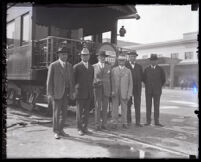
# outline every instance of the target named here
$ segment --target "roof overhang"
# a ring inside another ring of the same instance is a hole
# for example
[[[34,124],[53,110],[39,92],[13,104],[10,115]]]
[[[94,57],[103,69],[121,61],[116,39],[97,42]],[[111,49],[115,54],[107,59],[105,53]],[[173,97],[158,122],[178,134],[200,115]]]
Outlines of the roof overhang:
[[[34,5],[36,16],[35,22],[38,24],[47,26],[52,25],[60,28],[71,29],[76,29],[83,28],[84,30],[85,35],[91,35],[93,34],[106,32],[111,30],[113,27],[114,22],[122,18],[136,18],[137,11],[135,7],[135,5],[121,5],[97,4],[88,4],[90,5],[82,4],[67,4],[57,5],[49,4],[44,6]]]

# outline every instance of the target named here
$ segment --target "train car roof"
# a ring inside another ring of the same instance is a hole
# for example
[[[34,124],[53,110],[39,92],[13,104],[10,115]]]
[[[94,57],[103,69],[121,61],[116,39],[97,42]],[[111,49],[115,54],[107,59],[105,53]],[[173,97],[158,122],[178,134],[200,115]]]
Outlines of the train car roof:
[[[53,4],[49,4],[47,5],[33,5],[35,10],[36,16],[35,22],[38,24],[43,25],[47,25],[45,26],[51,25],[56,26],[54,27],[73,29],[84,28],[85,34],[83,35],[90,35],[98,33],[110,31],[114,27],[115,21],[121,18],[130,18],[137,13],[137,11],[135,7],[135,5],[119,5],[97,4],[87,4],[89,5],[83,4],[62,4],[57,5]]]

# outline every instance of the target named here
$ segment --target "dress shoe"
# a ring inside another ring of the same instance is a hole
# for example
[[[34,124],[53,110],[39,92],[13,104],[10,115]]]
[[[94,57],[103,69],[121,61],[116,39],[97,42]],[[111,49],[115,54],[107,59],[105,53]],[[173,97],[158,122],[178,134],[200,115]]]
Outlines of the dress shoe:
[[[117,128],[117,125],[115,123],[114,126],[113,124],[111,128],[114,130],[118,129]]]
[[[82,131],[85,132],[83,133],[90,135],[88,134],[92,134],[92,132],[91,132],[87,129],[86,129]]]
[[[144,126],[150,126],[151,124],[152,123],[148,123],[144,124]]]
[[[85,135],[84,134],[84,132],[82,131],[78,131],[78,134],[81,136]]]
[[[65,137],[69,137],[71,135],[64,133],[66,132],[62,131],[58,134]]]
[[[54,135],[55,139],[60,139],[60,137],[58,133],[55,133],[55,137]]]
[[[140,124],[136,124],[136,127],[142,127],[144,126]]]
[[[102,128],[98,126],[95,128],[96,131],[100,131],[101,129]]]
[[[101,129],[107,130],[107,128],[105,126],[101,126]]]
[[[123,124],[122,127],[126,129],[129,127],[125,124]]]
[[[159,123],[156,123],[155,126],[163,127],[165,126]]]
[[[131,123],[129,121],[128,126],[131,126]]]

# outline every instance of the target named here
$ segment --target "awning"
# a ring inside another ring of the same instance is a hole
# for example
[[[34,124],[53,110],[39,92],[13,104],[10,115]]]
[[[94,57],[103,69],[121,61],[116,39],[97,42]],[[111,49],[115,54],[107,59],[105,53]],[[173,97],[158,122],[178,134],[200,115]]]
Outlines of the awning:
[[[35,15],[35,22],[38,24],[48,26],[54,26],[59,28],[70,29],[76,29],[83,28],[86,35],[91,35],[97,33],[101,33],[106,32],[111,30],[115,21],[122,17],[130,16],[134,18],[134,15],[137,13],[134,5],[119,5],[98,4],[97,5],[93,4],[94,5],[88,4],[90,5],[82,4],[64,4],[57,6],[59,5],[53,5],[47,4],[49,5],[42,6],[34,5]]]

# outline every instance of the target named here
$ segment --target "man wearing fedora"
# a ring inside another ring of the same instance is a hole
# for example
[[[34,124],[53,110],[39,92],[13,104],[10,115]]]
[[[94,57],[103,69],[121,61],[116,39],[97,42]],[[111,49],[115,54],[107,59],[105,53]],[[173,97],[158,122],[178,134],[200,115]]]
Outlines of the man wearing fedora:
[[[74,95],[73,76],[73,70],[72,66],[68,61],[67,63],[68,54],[69,54],[66,47],[60,47],[57,52],[59,59],[54,62],[51,63],[48,70],[47,83],[47,93],[51,99],[53,103],[53,131],[55,134],[55,138],[58,139],[62,136],[70,136],[63,131],[66,117],[68,102],[69,98],[74,99]]]
[[[126,57],[124,54],[120,54],[117,59],[118,61],[118,66],[117,66],[113,68],[111,73],[112,89],[112,101],[113,105],[112,112],[113,128],[117,129],[118,120],[119,104],[121,104],[121,120],[123,128],[128,128],[127,117],[127,102],[130,98],[132,96],[133,86],[132,75],[130,69],[129,70],[126,66],[125,68]]]
[[[109,102],[109,98],[111,95],[111,66],[107,63],[105,62],[105,58],[108,56],[105,51],[100,51],[97,53],[98,57],[98,63],[94,64],[94,87],[95,106],[95,118],[96,130],[107,129],[106,127],[107,121],[107,111]]]
[[[147,123],[144,125],[150,125],[151,123],[152,102],[152,98],[153,98],[154,104],[154,117],[155,125],[158,126],[163,126],[159,121],[159,113],[160,101],[160,97],[162,93],[162,87],[164,84],[166,79],[165,76],[164,70],[159,66],[157,64],[158,59],[157,54],[151,54],[150,59],[150,61],[151,65],[146,68],[145,69],[143,75],[143,79],[145,86],[146,104],[146,115]]]
[[[140,113],[141,99],[141,95],[142,83],[143,73],[142,66],[140,64],[136,63],[136,57],[139,55],[135,52],[137,51],[133,51],[128,53],[129,57],[129,62],[127,62],[126,67],[130,69],[132,74],[133,84],[133,91],[132,93],[134,97],[134,102],[135,114],[136,126],[138,127],[142,127],[142,125],[140,123]],[[132,98],[131,96],[128,102],[127,115],[128,124],[131,124],[132,122],[131,110],[132,102]]]
[[[81,62],[80,62],[73,67],[74,69],[74,76],[75,88],[75,92],[77,108],[76,115],[77,123],[77,127],[79,135],[89,134],[90,133],[87,128],[88,124],[89,111],[91,102],[93,99],[93,87],[94,73],[94,69],[92,65],[88,62],[90,58],[90,54],[88,49],[85,46],[80,53],[81,57]]]

